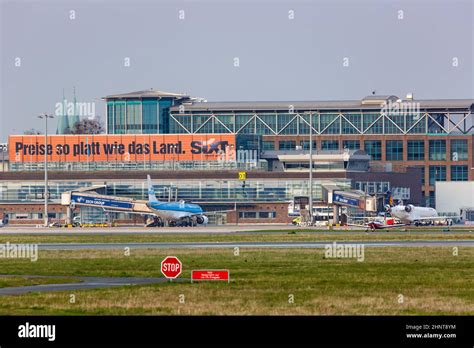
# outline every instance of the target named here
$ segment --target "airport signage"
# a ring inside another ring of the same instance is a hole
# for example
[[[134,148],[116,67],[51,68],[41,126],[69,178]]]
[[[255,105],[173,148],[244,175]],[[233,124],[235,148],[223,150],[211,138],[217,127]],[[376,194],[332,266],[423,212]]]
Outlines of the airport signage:
[[[122,201],[117,200],[98,197],[89,196],[77,194],[71,194],[71,203],[82,205],[96,206],[105,208],[128,209],[133,209],[133,203]]]
[[[174,279],[178,277],[181,273],[182,271],[182,264],[181,262],[177,257],[173,256],[167,256],[161,263],[161,271],[164,276],[169,279]]]
[[[50,162],[132,162],[162,161],[166,160],[183,161],[203,160],[208,161],[218,161],[227,150],[235,147],[236,139],[234,134],[160,134],[138,135],[104,135],[54,135],[48,136],[48,143],[46,147],[43,135],[15,135],[9,136],[9,154],[11,162],[21,163],[43,162],[46,154]]]
[[[191,282],[198,281],[225,281],[230,282],[230,274],[229,270],[193,270],[191,274]]]
[[[360,206],[360,202],[358,199],[350,197],[348,197],[338,193],[333,193],[333,203],[335,203],[348,206],[358,207]]]

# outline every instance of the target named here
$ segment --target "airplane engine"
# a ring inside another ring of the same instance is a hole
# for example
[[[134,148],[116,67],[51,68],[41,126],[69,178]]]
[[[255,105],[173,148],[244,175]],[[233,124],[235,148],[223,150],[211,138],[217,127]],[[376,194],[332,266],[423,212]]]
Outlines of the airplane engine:
[[[404,208],[407,213],[410,213],[413,209],[413,205],[409,204],[404,207],[406,208]]]
[[[384,206],[386,212],[390,212],[391,211],[391,207],[388,203],[386,206],[385,204],[385,208]]]
[[[204,215],[200,216],[198,216],[196,220],[197,223],[200,224],[207,224],[208,222],[208,217]]]

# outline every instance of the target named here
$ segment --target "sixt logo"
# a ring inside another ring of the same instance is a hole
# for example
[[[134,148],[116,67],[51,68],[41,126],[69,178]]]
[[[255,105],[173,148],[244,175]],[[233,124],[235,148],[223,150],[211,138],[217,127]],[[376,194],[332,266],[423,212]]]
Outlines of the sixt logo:
[[[211,154],[213,153],[218,154],[224,152],[225,152],[226,148],[228,145],[228,141],[217,141],[213,138],[206,141],[192,141],[191,144],[191,149],[192,147],[191,153],[194,154]]]

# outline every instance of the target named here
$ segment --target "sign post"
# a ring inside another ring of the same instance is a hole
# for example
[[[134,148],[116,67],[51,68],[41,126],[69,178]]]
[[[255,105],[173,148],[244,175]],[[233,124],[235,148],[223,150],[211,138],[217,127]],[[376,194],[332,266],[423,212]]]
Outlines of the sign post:
[[[182,264],[180,260],[176,257],[174,256],[167,256],[161,263],[161,271],[163,275],[167,278],[171,280],[176,278],[181,274],[182,270]]]

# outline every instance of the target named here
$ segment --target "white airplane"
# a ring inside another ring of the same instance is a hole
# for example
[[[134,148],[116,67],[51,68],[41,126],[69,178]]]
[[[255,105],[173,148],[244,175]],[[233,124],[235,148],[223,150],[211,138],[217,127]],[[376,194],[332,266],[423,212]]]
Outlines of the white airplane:
[[[422,207],[411,205],[413,204],[404,205],[401,203],[394,206],[386,205],[385,210],[391,214],[391,216],[399,220],[404,224],[408,225],[413,224],[416,226],[427,223],[432,225],[435,221],[444,222],[450,225],[452,224],[452,218],[456,218],[451,216],[448,218],[439,216],[437,211],[433,208],[427,207]]]

